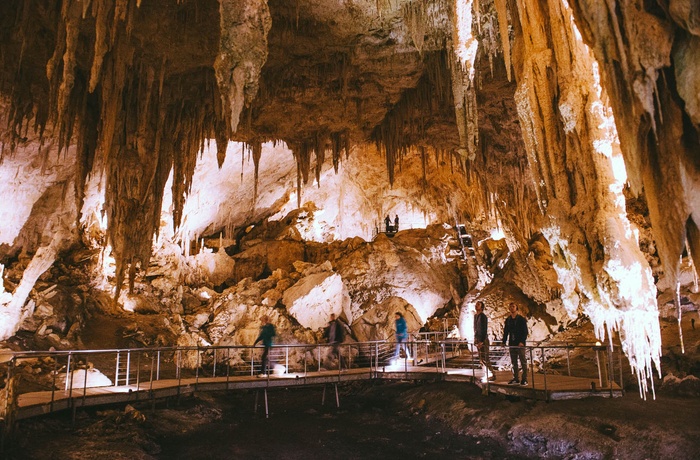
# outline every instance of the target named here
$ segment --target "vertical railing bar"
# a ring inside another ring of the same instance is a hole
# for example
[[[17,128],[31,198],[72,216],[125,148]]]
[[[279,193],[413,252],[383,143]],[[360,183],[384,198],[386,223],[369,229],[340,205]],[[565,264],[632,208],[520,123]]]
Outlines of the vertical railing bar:
[[[217,357],[217,350],[215,347],[213,350],[213,376],[215,379],[216,375]]]
[[[138,350],[137,353],[137,360],[136,381],[136,394],[135,396],[137,401],[139,399],[140,381],[140,365],[141,355],[143,352],[142,350]]]
[[[567,355],[567,367],[568,375],[570,378],[571,374],[570,357],[570,348],[568,344],[567,345],[566,351]]]
[[[53,412],[55,398],[55,394],[56,382],[58,370],[58,363],[57,356],[54,360],[53,382],[52,387],[51,395],[50,408],[50,412]],[[10,380],[9,379],[9,374],[8,377],[8,385]],[[9,371],[9,366],[8,368],[8,373]]]
[[[82,400],[82,404],[84,407],[85,403],[86,393],[87,383],[88,363],[87,356],[85,357],[84,378],[84,384]]]
[[[68,391],[69,389],[69,383],[68,378],[71,378],[71,382],[72,381],[71,370],[71,366],[72,354],[69,352],[68,356],[66,374],[66,379],[64,391]]]
[[[118,386],[119,376],[120,355],[120,351],[117,351],[116,358],[115,378],[115,382],[114,386]]]
[[[289,373],[289,348],[287,345],[285,348],[285,373]]]
[[[200,349],[198,345],[196,352],[197,354],[196,364],[195,377],[195,390],[197,390],[199,375],[200,360],[201,356]]]
[[[549,402],[549,398],[547,386],[546,360],[545,354],[544,347],[541,347],[542,359],[542,365],[544,380],[544,385],[545,399],[548,403]],[[535,384],[534,379],[534,365],[533,368],[533,388]]]
[[[228,390],[228,385],[230,378],[230,347],[227,347],[226,350],[226,359],[227,371],[226,380],[227,384],[227,388]]]
[[[160,369],[160,360],[161,352],[162,351],[158,350],[157,354],[157,358],[156,375],[156,380],[161,380],[159,379]]]
[[[127,364],[126,375],[125,373],[126,381],[125,383],[128,387],[130,380],[130,371],[131,373],[130,366],[130,360],[131,350],[128,350],[127,353]]]

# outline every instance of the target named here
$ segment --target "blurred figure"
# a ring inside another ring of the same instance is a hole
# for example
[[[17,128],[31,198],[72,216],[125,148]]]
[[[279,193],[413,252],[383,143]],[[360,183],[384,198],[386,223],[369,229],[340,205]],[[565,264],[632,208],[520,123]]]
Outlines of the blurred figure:
[[[475,307],[476,311],[474,317],[474,342],[478,350],[479,358],[483,371],[482,383],[488,380],[496,380],[495,373],[490,362],[490,357],[489,348],[490,344],[488,336],[488,318],[484,312],[484,305],[482,301],[477,301]]]
[[[344,339],[344,330],[343,326],[337,318],[336,320],[336,315],[332,313],[330,316],[330,320],[324,331],[324,336],[332,346],[331,348],[332,354],[337,357],[339,369],[343,369],[343,357],[340,351],[340,345]]]
[[[259,342],[262,342],[264,349],[261,359],[261,371],[259,375],[260,377],[268,375],[269,369],[269,352],[273,342],[273,338],[276,334],[275,328],[269,321],[269,317],[265,315],[261,318],[262,324],[259,335],[255,341],[254,346]]]
[[[396,342],[395,359],[401,358],[401,351],[403,348],[405,355],[405,359],[411,359],[407,344],[408,334],[407,328],[407,324],[404,317],[400,312],[396,312],[395,315],[396,338]]]

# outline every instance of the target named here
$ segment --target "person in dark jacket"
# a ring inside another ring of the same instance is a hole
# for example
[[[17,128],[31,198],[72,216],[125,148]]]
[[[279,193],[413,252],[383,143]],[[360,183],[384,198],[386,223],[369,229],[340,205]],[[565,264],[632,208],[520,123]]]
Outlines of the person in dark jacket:
[[[400,354],[402,347],[404,351],[406,359],[411,359],[407,344],[408,337],[407,324],[405,319],[400,312],[396,312],[395,315],[396,338],[396,342],[395,359],[399,359],[401,357]]]
[[[254,346],[259,342],[262,342],[264,349],[261,359],[261,371],[259,376],[266,376],[269,371],[269,352],[273,342],[273,338],[276,334],[275,328],[269,321],[269,317],[265,315],[261,318],[262,324],[259,335],[255,341]]]
[[[324,336],[332,346],[331,349],[332,353],[338,360],[339,369],[343,369],[343,357],[340,351],[340,345],[344,339],[344,331],[343,326],[333,313],[330,316],[330,320],[324,332]]]
[[[389,216],[388,214],[385,218],[385,228],[387,233],[391,231],[391,221]]]
[[[482,301],[477,301],[475,307],[476,312],[474,316],[474,342],[477,348],[480,362],[482,366],[483,372],[482,382],[486,382],[488,380],[496,380],[496,376],[490,361],[490,357],[489,348],[490,344],[488,336],[488,319],[484,312],[484,305]]]
[[[510,314],[506,319],[504,328],[503,343],[509,346],[510,356],[513,368],[513,378],[508,384],[516,384],[527,385],[527,363],[525,346],[528,334],[527,323],[524,317],[517,313],[517,307],[512,301],[509,305],[509,310]],[[522,367],[522,378],[518,380],[519,373],[518,360]]]
[[[394,224],[394,232],[398,232],[399,230],[399,218],[398,214],[395,215]]]

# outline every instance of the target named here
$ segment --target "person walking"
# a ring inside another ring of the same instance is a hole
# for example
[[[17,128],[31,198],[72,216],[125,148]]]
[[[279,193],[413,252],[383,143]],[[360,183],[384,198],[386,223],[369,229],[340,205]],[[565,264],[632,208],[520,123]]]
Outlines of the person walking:
[[[333,313],[331,313],[329,322],[324,332],[324,336],[331,345],[331,355],[336,357],[338,361],[339,370],[343,368],[343,357],[340,351],[340,345],[344,339],[344,331],[343,326]]]
[[[261,359],[261,371],[259,375],[261,377],[267,376],[269,369],[269,352],[273,342],[273,338],[276,334],[275,328],[269,321],[269,317],[265,315],[261,318],[262,324],[259,335],[255,341],[253,346],[256,346],[258,342],[262,342],[264,349]]]
[[[407,324],[405,319],[400,312],[395,312],[395,325],[396,331],[395,335],[396,341],[395,360],[401,358],[401,351],[403,347],[406,359],[411,359],[407,344],[408,337]]]
[[[513,369],[513,378],[508,384],[519,384],[525,386],[527,385],[527,371],[528,373],[525,344],[528,334],[527,323],[524,317],[518,314],[517,307],[512,301],[509,305],[510,314],[506,319],[504,329],[503,344],[509,346],[510,357]],[[522,378],[518,380],[519,372],[518,362],[519,360],[522,368]]]
[[[488,318],[484,312],[484,303],[481,301],[477,301],[475,307],[476,311],[474,317],[474,342],[477,348],[480,362],[483,372],[482,382],[487,382],[488,380],[495,381],[496,379],[495,373],[490,361],[490,352],[489,348],[490,344],[488,336]]]

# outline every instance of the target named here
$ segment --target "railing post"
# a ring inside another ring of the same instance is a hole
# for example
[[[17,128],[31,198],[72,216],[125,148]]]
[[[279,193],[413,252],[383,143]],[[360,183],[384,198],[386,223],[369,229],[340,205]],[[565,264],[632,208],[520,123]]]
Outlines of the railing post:
[[[136,399],[137,401],[139,397],[140,383],[140,361],[142,352],[140,349],[137,353],[137,360],[136,381]]]
[[[570,356],[570,346],[568,343],[566,348],[567,358],[567,366],[568,376],[571,376]]]
[[[114,386],[118,386],[119,375],[120,355],[120,351],[117,351],[116,358],[115,378],[115,381]],[[69,362],[70,364],[70,360],[69,358]]]
[[[226,348],[226,360],[227,372],[226,376],[227,390],[230,376],[230,348]]]
[[[127,364],[125,377],[126,381],[125,380],[125,385],[129,386],[130,376],[130,358],[131,352],[129,349],[127,352]]]
[[[289,373],[289,346],[285,346],[285,373]]]
[[[199,374],[200,360],[201,355],[199,346],[198,346],[196,351],[197,355],[196,365],[195,376],[195,391],[197,390]]]
[[[613,396],[613,392],[614,370],[614,365],[612,351],[612,347],[609,342],[608,347],[608,366],[609,372],[608,379],[610,395],[611,399]]]
[[[50,411],[51,412],[53,412],[55,398],[55,394],[56,382],[58,370],[58,363],[56,358],[54,358],[54,362],[53,379],[51,392]],[[9,368],[8,366],[8,385],[9,383]],[[9,392],[8,395],[9,397]]]
[[[85,358],[84,377],[83,397],[82,402],[84,407],[85,403],[86,394],[87,382],[88,368],[88,364],[87,355]]]
[[[530,368],[530,372],[532,384],[533,392],[534,399],[537,400],[536,386],[535,381],[534,360],[533,351],[533,347],[527,347],[527,345],[525,346],[529,349],[530,355],[530,362],[529,364]],[[527,375],[527,369],[523,369],[523,375]]]
[[[157,355],[156,375],[156,380],[159,380],[160,364],[160,358],[161,354],[160,350],[158,350]]]
[[[213,350],[213,377],[216,377],[216,373],[217,357],[217,350],[215,347]]]
[[[319,344],[317,348],[318,350],[318,370],[320,373],[321,369],[321,347]]]
[[[547,384],[546,363],[546,359],[544,349],[544,347],[541,347],[542,359],[542,367],[543,371],[544,383],[545,401],[549,402],[549,398],[547,388]],[[533,368],[533,375],[532,379],[533,383],[533,389],[535,385],[534,374],[534,365]]]
[[[71,365],[72,355],[69,351],[67,363],[66,374],[65,391],[69,391],[69,383],[68,378],[70,378],[72,383],[71,368],[70,370]]]
[[[250,348],[251,358],[251,369],[250,373],[251,377],[254,376],[254,348]]]

